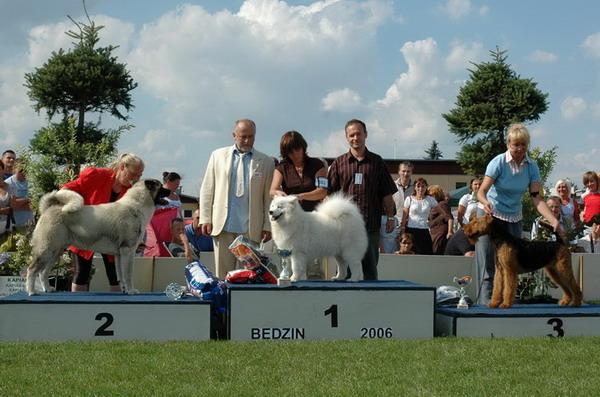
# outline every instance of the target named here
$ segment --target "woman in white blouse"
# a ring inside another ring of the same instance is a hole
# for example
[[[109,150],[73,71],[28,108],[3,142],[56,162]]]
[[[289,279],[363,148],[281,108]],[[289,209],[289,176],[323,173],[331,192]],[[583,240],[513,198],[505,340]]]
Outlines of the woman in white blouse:
[[[476,177],[470,180],[470,188],[471,192],[463,195],[459,201],[458,209],[457,214],[457,220],[461,227],[466,223],[468,223],[472,214],[477,212],[477,192],[481,183],[481,177]]]
[[[555,183],[555,188],[557,195],[561,201],[561,211],[562,215],[568,223],[572,226],[579,226],[580,222],[580,209],[578,204],[576,200],[571,197],[571,182],[567,179],[560,179]]]
[[[432,197],[428,195],[427,190],[428,185],[426,180],[422,178],[418,178],[415,182],[413,195],[406,198],[404,203],[403,212],[402,229],[404,233],[410,233],[413,238],[413,247],[416,254],[433,255],[431,236],[429,230],[428,219],[430,211],[437,205],[437,201]]]

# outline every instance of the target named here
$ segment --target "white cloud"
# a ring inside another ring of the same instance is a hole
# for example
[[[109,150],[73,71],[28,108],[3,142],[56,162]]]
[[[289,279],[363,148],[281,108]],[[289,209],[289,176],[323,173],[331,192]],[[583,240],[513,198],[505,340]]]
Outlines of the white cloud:
[[[582,114],[587,109],[587,105],[585,100],[580,97],[576,97],[568,96],[561,104],[561,113],[563,118],[568,120],[572,120],[576,118]]]
[[[464,43],[456,40],[451,43],[451,49],[450,53],[446,58],[444,62],[447,69],[451,71],[462,71],[471,66],[470,62],[478,62],[483,56],[483,52],[482,50],[483,46],[481,42]]]
[[[27,139],[23,139],[23,135],[32,136],[34,130],[38,129],[42,125],[43,115],[37,116],[32,108],[32,104],[26,94],[26,89],[23,85],[25,81],[24,74],[30,70],[23,65],[23,60],[12,62],[0,63],[0,147],[8,147],[15,148],[18,146],[26,146]]]
[[[445,3],[441,4],[439,8],[453,20],[457,20],[467,16],[472,13],[476,13],[482,16],[487,15],[489,11],[489,7],[485,5],[480,7],[474,7],[471,0],[447,0]]]
[[[476,54],[480,47],[479,43],[456,44],[446,57],[442,55],[434,38],[427,38],[423,40],[405,42],[401,48],[401,52],[407,65],[407,69],[401,73],[388,88],[383,97],[372,102],[365,110],[363,119],[366,123],[369,131],[367,146],[386,158],[396,157],[403,158],[419,158],[434,138],[439,144],[446,157],[451,158],[456,147],[453,136],[449,132],[440,114],[448,110],[449,104],[456,94],[456,89],[446,60],[456,58],[460,47],[463,54],[469,53]],[[343,129],[338,132],[333,132],[323,140],[310,143],[312,147],[327,155],[336,156],[347,150]],[[478,57],[473,55],[474,60]]]
[[[594,118],[600,118],[600,102],[597,102],[590,105],[590,109]]]
[[[471,1],[469,0],[447,0],[443,6],[443,10],[447,13],[450,18],[455,19],[459,19],[467,15],[471,12],[472,8]]]
[[[552,63],[557,61],[558,60],[558,56],[552,52],[548,52],[540,50],[536,50],[529,54],[528,59],[533,62],[542,63]]]
[[[269,112],[271,107],[306,106],[308,95],[320,101],[327,87],[333,88],[343,80],[339,74],[347,62],[352,63],[358,76],[369,67],[367,60],[362,60],[360,54],[373,42],[375,29],[392,12],[388,4],[379,2],[358,3],[329,1],[315,3],[309,6],[290,6],[285,3],[272,0],[249,0],[244,3],[237,14],[226,11],[210,14],[200,7],[187,5],[162,16],[157,22],[145,25],[140,34],[139,44],[130,55],[129,62],[141,84],[154,95],[165,100],[167,118],[174,123],[198,124],[195,116],[214,115],[217,109],[224,109]],[[216,97],[203,94],[208,92],[220,94]]]
[[[309,146],[310,155],[316,157],[336,157],[343,153],[348,151],[348,144],[345,138],[345,131],[344,133],[343,125],[339,130],[331,131],[324,134],[325,139],[310,141]]]
[[[443,122],[441,114],[448,109],[448,98],[455,94],[452,83],[444,69],[444,63],[441,59],[436,41],[432,37],[422,40],[405,43],[402,47],[401,51],[408,66],[407,70],[400,75],[387,90],[384,97],[372,104],[370,113],[367,119],[370,132],[369,136],[372,142],[376,143],[386,151],[381,156],[390,157],[394,154],[410,158],[419,157],[434,138],[443,145],[443,152],[448,153],[444,145],[451,144],[452,138]],[[389,142],[394,142],[393,147]]]
[[[591,57],[600,59],[600,32],[587,36],[581,45],[581,46],[586,54]]]
[[[547,138],[549,135],[547,130],[541,127],[535,126],[537,127],[533,127],[529,128],[530,133],[532,140],[533,141],[540,142],[542,138]]]
[[[321,101],[323,110],[330,111],[351,112],[357,109],[361,106],[361,98],[359,94],[348,88],[329,92]]]
[[[579,168],[579,170],[585,170],[594,169],[595,165],[597,164],[597,160],[600,155],[600,151],[596,148],[592,148],[589,152],[582,152],[575,154],[573,158],[575,163]],[[581,174],[586,171],[580,171]]]

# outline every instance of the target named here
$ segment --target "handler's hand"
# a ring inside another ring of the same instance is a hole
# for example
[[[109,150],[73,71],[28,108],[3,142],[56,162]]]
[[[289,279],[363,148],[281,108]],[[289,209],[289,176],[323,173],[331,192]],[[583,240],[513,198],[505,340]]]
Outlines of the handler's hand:
[[[210,236],[212,232],[212,224],[210,223],[200,224],[201,231],[203,235]]]
[[[268,242],[270,239],[271,241],[272,236],[270,231],[263,230],[261,234],[261,241]]]
[[[554,226],[553,224],[554,230],[554,232],[566,243],[568,243],[566,239],[567,239],[566,233],[558,221],[557,220]]]
[[[394,219],[393,217],[389,217],[386,223],[386,231],[387,233],[391,233],[394,229],[396,224]]]
[[[493,208],[492,204],[488,201],[488,202],[484,204],[484,208],[483,208],[486,214],[492,215],[493,213]]]

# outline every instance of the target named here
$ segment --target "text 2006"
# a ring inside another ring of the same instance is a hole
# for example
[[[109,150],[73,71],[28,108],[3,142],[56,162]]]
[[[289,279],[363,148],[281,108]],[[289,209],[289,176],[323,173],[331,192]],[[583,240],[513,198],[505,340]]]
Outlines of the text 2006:
[[[362,327],[361,330],[361,338],[375,339],[392,338],[393,335],[392,328],[388,327],[389,328],[370,328]]]

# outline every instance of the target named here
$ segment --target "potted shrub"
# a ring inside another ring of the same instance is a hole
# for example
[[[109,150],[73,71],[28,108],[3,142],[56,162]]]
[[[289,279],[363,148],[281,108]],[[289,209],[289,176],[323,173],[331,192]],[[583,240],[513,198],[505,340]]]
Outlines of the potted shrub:
[[[25,289],[25,282],[26,272],[31,260],[30,233],[17,235],[17,251],[0,253],[0,295],[8,295]],[[53,268],[49,278],[50,285],[58,291],[69,291],[73,274],[70,254],[66,251],[59,259],[58,263]]]

